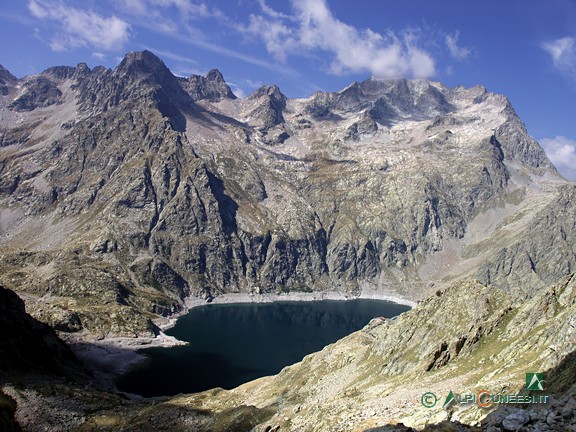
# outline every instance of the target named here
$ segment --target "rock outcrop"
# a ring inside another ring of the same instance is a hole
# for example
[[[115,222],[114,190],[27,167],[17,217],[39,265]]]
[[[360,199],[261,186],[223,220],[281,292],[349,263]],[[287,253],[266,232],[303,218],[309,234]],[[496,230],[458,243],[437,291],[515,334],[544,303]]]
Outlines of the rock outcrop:
[[[181,85],[192,98],[194,101],[207,100],[211,102],[218,102],[225,99],[235,99],[237,98],[226,83],[221,72],[216,69],[213,69],[208,72],[206,76],[192,75],[187,79],[179,78]]]
[[[284,369],[277,376],[265,377],[228,391],[217,389],[195,394],[153,399],[127,400],[111,394],[60,383],[50,384],[54,391],[47,391],[37,383],[18,389],[11,383],[1,389],[17,402],[16,418],[26,430],[38,430],[49,425],[55,430],[179,430],[330,431],[423,431],[572,430],[575,420],[576,386],[574,342],[576,337],[576,276],[572,275],[556,284],[535,294],[532,299],[519,303],[503,291],[475,282],[459,283],[418,304],[415,308],[392,320],[376,318],[363,329]],[[474,403],[443,407],[445,397],[451,391],[457,394],[474,394],[483,389],[495,394],[527,394],[525,377],[527,370],[545,373],[545,392],[533,391],[534,396],[545,394],[549,399],[549,404],[522,406],[507,404],[482,409]],[[422,406],[422,394],[432,391],[439,399],[433,407]]]
[[[536,141],[530,138],[506,98],[480,87],[451,89],[428,80],[365,80],[336,93],[318,93],[307,99],[288,99],[276,85],[264,86],[245,99],[236,99],[220,73],[214,69],[206,77],[176,78],[157,56],[147,51],[128,54],[116,68],[53,67],[39,75],[18,80],[3,69],[0,78],[10,93],[0,97],[0,242],[2,249],[0,283],[29,295],[29,311],[60,329],[83,330],[102,336],[156,334],[152,318],[180,311],[187,296],[209,298],[225,292],[271,292],[330,289],[352,293],[394,294],[413,299],[422,298],[468,275],[510,291],[521,289],[515,281],[538,282],[517,295],[545,286],[574,269],[574,231],[562,215],[534,228],[534,220],[545,217],[543,207],[559,205],[557,189],[565,184]],[[533,251],[558,232],[554,247]],[[491,243],[481,240],[471,226],[494,239]],[[533,267],[533,277],[525,273],[526,266]]]

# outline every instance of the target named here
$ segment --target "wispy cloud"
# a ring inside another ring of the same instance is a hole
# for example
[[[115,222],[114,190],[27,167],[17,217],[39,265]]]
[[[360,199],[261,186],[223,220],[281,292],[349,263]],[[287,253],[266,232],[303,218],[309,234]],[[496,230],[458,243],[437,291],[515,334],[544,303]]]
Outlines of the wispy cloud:
[[[189,23],[196,20],[217,17],[224,17],[224,15],[219,9],[210,7],[203,3],[194,2],[189,0],[117,0],[116,6],[122,13],[137,19],[138,25],[143,25],[149,29],[159,31],[165,33],[172,33],[181,32],[185,27],[189,32],[192,28]]]
[[[79,9],[69,6],[63,0],[28,0],[28,8],[31,14],[37,19],[51,21],[57,24],[58,29],[50,38],[49,46],[55,51],[63,51],[82,46],[90,47],[99,51],[103,50],[107,51],[120,49],[130,36],[130,27],[128,23],[114,15],[106,17],[90,10]]]
[[[471,49],[467,48],[468,47],[459,46],[458,42],[459,36],[459,31],[454,32],[456,33],[450,34],[445,35],[445,43],[451,56],[452,57],[457,60],[464,60],[469,57],[471,53]]]
[[[541,48],[550,54],[554,65],[559,71],[572,79],[576,80],[576,39],[572,37],[566,37],[547,42],[541,44]]]
[[[144,49],[150,51],[164,58],[165,58],[183,63],[192,64],[198,64],[198,61],[192,58],[175,53],[171,51],[159,49],[152,47],[146,45],[141,47]]]
[[[275,11],[261,0],[262,15],[250,15],[248,24],[237,26],[238,30],[261,39],[269,53],[279,61],[285,62],[290,55],[310,54],[318,51],[329,54],[331,58],[329,72],[336,74],[343,74],[361,72],[369,72],[376,77],[385,78],[405,76],[416,77],[429,77],[436,73],[435,62],[430,53],[420,47],[413,33],[396,34],[391,31],[385,34],[378,33],[370,29],[358,29],[336,18],[324,0],[292,0],[293,14],[288,16]]]
[[[218,8],[206,6],[206,4],[187,0],[118,0],[116,7],[126,16],[135,27],[139,26],[151,31],[162,34],[174,40],[192,45],[227,57],[234,58],[253,65],[269,69],[284,75],[293,76],[299,75],[296,71],[289,67],[247,54],[236,49],[231,49],[217,43],[195,26],[195,21],[213,19],[217,25],[225,26],[227,28],[235,28],[235,24]],[[176,13],[167,13],[170,9],[176,9]],[[166,58],[177,59],[171,58],[169,54]]]
[[[117,4],[125,10],[125,11],[135,15],[148,16],[151,14],[154,16],[158,15],[158,10],[169,8],[175,8],[184,19],[205,18],[220,13],[209,7],[205,3],[188,0],[117,0]]]
[[[572,140],[564,136],[557,136],[554,138],[544,138],[539,141],[546,152],[549,158],[563,176],[571,180],[576,180],[576,140]]]

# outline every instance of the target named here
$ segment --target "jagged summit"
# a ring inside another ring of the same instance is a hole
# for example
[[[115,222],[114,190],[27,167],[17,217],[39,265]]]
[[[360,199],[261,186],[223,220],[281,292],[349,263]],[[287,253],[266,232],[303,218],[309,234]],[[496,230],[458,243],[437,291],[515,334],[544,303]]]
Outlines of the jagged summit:
[[[94,293],[73,313],[85,313],[83,328],[97,329],[104,325],[98,318],[98,306],[105,297],[137,324],[115,323],[115,332],[152,332],[143,312],[168,313],[181,307],[187,294],[210,296],[229,291],[244,292],[335,288],[346,291],[390,292],[413,299],[423,298],[434,285],[475,272],[507,289],[504,278],[482,270],[488,258],[474,250],[477,232],[495,232],[510,214],[531,214],[553,198],[555,187],[562,182],[540,146],[528,134],[506,98],[478,88],[448,87],[426,80],[365,80],[336,93],[323,92],[304,99],[288,99],[275,84],[263,86],[246,98],[236,99],[219,71],[213,69],[205,76],[176,78],[153,52],[130,52],[115,69],[61,66],[14,82],[9,95],[0,97],[0,247],[15,252],[0,264],[0,282],[12,288],[33,292],[46,288],[58,298],[64,278],[73,296],[82,295],[84,280],[94,280]],[[494,234],[498,240],[483,248],[509,262],[516,253],[501,250],[518,242],[518,238]],[[533,265],[547,283],[572,265],[573,257],[564,256],[549,267]],[[15,286],[11,279],[22,280],[18,268],[37,268],[35,262],[52,263],[54,270]],[[41,262],[30,257],[43,253]]]
[[[235,421],[246,411],[228,411],[235,406],[260,406],[279,414],[260,429],[275,429],[289,415],[298,430],[362,429],[351,423],[360,418],[348,408],[356,406],[359,415],[383,412],[397,402],[382,403],[386,387],[416,376],[418,392],[401,393],[416,407],[423,374],[453,372],[452,365],[481,366],[485,377],[505,367],[523,377],[514,356],[524,356],[527,338],[540,348],[519,359],[557,361],[558,346],[574,338],[574,278],[566,279],[576,267],[576,188],[558,175],[539,144],[531,137],[505,97],[480,88],[448,87],[426,80],[365,80],[338,92],[320,92],[308,98],[289,99],[274,85],[263,86],[247,98],[236,99],[217,70],[187,79],[175,77],[158,57],[146,51],[128,54],[116,68],[58,67],[19,80],[0,68],[7,93],[0,95],[0,284],[21,294],[31,315],[72,338],[149,337],[159,335],[153,319],[182,312],[191,296],[207,299],[229,292],[249,294],[334,290],[348,296],[393,297],[422,302],[419,307],[395,321],[375,321],[363,331],[272,377],[231,392],[219,391],[212,403],[220,404],[231,394],[233,406],[202,406],[202,412],[216,411]],[[26,393],[13,391],[24,407],[55,406]],[[102,413],[91,400],[88,415],[75,410],[74,421]],[[299,428],[323,418],[324,427]],[[483,340],[493,341],[498,351],[490,352]],[[541,371],[542,361],[526,370]],[[176,419],[172,406],[164,415]],[[426,384],[437,385],[436,374]],[[442,318],[447,325],[430,325]],[[522,334],[513,330],[522,322]]]
[[[251,102],[251,108],[248,114],[250,118],[255,119],[254,125],[263,131],[267,131],[276,126],[284,123],[284,119],[283,112],[286,107],[287,100],[286,96],[282,93],[277,85],[264,85],[247,97],[247,101]],[[283,130],[281,140],[287,138],[287,134]],[[276,142],[278,137],[273,138]]]
[[[177,79],[171,72],[161,59],[151,52],[146,50],[139,52],[129,52],[120,63],[113,71],[114,77],[124,78],[131,81],[137,79],[141,79],[145,80],[149,83],[163,87],[168,86],[173,87]]]
[[[13,75],[5,68],[1,65],[0,66],[0,95],[7,95],[9,92],[9,86],[13,85],[17,80],[17,78]]]
[[[167,68],[162,60],[150,51],[146,50],[142,51],[135,51],[127,53],[116,68],[117,71],[122,71],[126,73],[132,72],[132,73],[144,70],[161,69]]]
[[[7,81],[16,81],[17,79],[14,75],[7,70],[4,66],[0,65],[0,82],[4,83]]]
[[[221,72],[217,69],[212,69],[207,73],[206,78],[206,80],[209,81],[222,83],[225,82],[224,78]]]
[[[133,90],[133,83],[141,90],[135,89],[140,93],[146,87],[153,89],[161,97],[171,99],[165,101],[166,103],[183,104],[187,104],[189,99],[182,90],[177,79],[171,72],[161,59],[151,52],[146,50],[139,52],[132,52],[128,53],[117,67],[112,72],[111,76],[112,80],[120,80],[128,92]],[[128,99],[128,95],[124,95],[123,99]]]
[[[262,86],[253,92],[253,93],[247,97],[251,99],[256,99],[265,96],[269,97],[275,101],[280,102],[285,102],[287,98],[281,91],[279,87],[275,84],[269,85],[267,84]]]
[[[205,77],[198,75],[191,75],[188,79],[182,78],[179,79],[180,83],[187,92],[195,101],[202,100],[207,100],[211,102],[218,102],[224,99],[228,99],[233,100],[237,98],[226,83],[223,76],[220,71],[216,69],[211,69]]]

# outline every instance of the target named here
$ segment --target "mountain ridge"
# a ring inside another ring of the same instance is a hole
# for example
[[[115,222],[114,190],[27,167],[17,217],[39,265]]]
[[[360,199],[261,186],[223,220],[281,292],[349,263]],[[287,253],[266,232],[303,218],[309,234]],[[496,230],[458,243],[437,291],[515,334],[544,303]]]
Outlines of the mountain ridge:
[[[181,310],[188,296],[210,297],[226,292],[268,292],[324,290],[403,296],[413,300],[423,298],[449,282],[427,279],[425,268],[450,244],[459,244],[461,258],[475,254],[466,227],[486,211],[525,210],[532,201],[553,199],[555,187],[565,184],[536,141],[529,137],[507,99],[480,87],[451,89],[428,80],[366,80],[335,93],[318,93],[306,99],[287,99],[276,85],[265,85],[246,98],[235,99],[219,71],[211,70],[206,77],[176,78],[156,55],[146,51],[129,53],[115,69],[56,67],[14,83],[0,106],[2,116],[0,202],[0,240],[4,248],[3,284],[39,299],[58,292],[57,310],[65,308],[80,295],[86,304],[69,312],[81,317],[82,329],[106,334],[156,332],[149,319]],[[102,329],[101,300],[110,297],[121,318],[119,324]],[[573,256],[569,256],[546,277],[547,283],[572,268]],[[28,103],[26,111],[13,106],[18,99]],[[47,91],[34,84],[40,79],[49,81]],[[485,276],[484,281],[499,283],[505,279]],[[9,121],[20,116],[22,122],[15,128]],[[36,302],[46,320],[46,308]],[[498,255],[497,243],[489,250]]]
[[[1,290],[14,304],[14,323],[34,323],[50,334],[53,346],[63,346],[42,321],[68,339],[90,344],[97,338],[103,348],[111,337],[125,336],[135,343],[160,334],[156,321],[185,311],[190,297],[206,299],[233,291],[257,297],[264,293],[337,291],[347,297],[391,295],[419,302],[413,309],[394,320],[374,320],[364,328],[279,373],[227,391],[218,389],[160,400],[131,400],[81,384],[35,375],[16,375],[16,382],[0,375],[1,420],[11,425],[13,416],[25,429],[84,430],[275,430],[403,430],[400,421],[415,427],[444,421],[437,428],[474,431],[473,424],[486,431],[574,427],[574,328],[576,248],[576,184],[562,179],[505,98],[479,86],[450,88],[427,80],[367,80],[337,92],[319,92],[305,99],[288,99],[276,85],[265,85],[246,98],[234,98],[219,71],[187,79],[177,77],[151,52],[129,53],[116,68],[56,67],[19,80],[0,67],[0,285],[15,291],[26,303],[7,290]],[[549,372],[556,398],[549,407],[526,410],[506,406],[489,413],[468,407],[426,409],[419,403],[425,384],[438,394],[478,387],[514,391],[521,389],[526,369]]]

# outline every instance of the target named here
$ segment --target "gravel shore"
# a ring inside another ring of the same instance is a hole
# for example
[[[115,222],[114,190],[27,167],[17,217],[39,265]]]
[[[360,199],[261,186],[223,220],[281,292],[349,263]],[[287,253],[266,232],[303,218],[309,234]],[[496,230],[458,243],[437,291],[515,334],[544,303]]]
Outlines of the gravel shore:
[[[226,294],[213,298],[210,302],[197,298],[186,299],[185,308],[179,313],[167,318],[159,318],[154,322],[161,330],[160,334],[155,337],[107,337],[103,339],[97,339],[90,335],[82,335],[66,336],[65,339],[74,352],[99,380],[102,384],[111,389],[115,389],[114,382],[115,378],[126,372],[132,367],[147,359],[138,350],[155,347],[169,347],[187,344],[163,332],[174,326],[179,318],[187,313],[193,308],[213,304],[256,303],[267,303],[281,301],[312,301],[333,300],[344,301],[356,299],[366,299],[383,300],[414,307],[416,303],[400,297],[388,295],[378,295],[371,293],[366,295],[354,296],[337,292],[313,292],[315,293],[250,294],[246,293]]]

